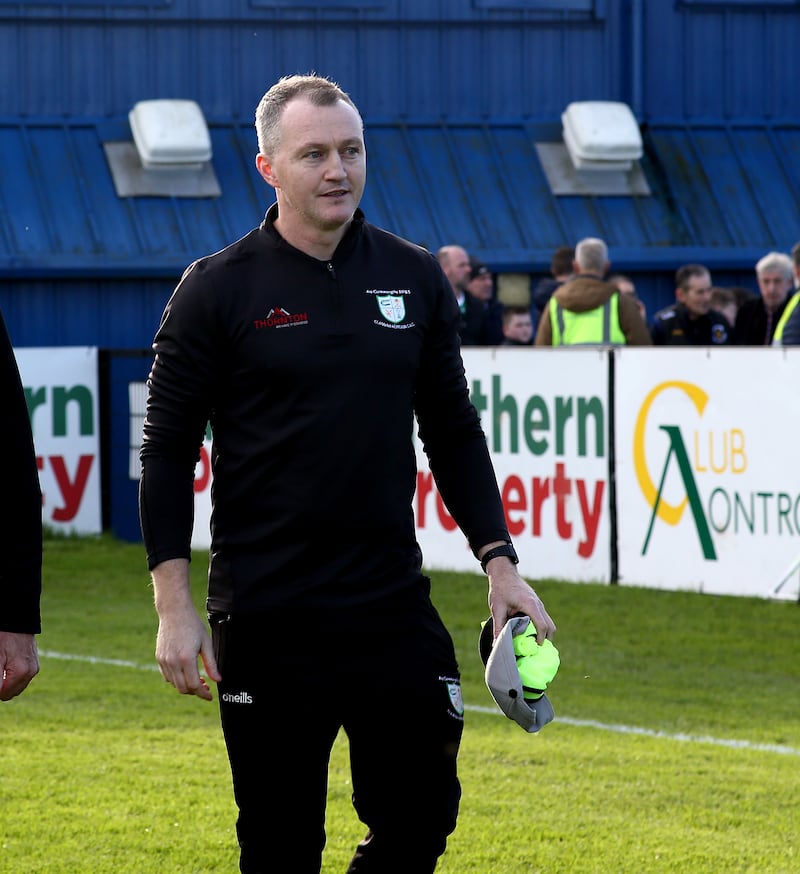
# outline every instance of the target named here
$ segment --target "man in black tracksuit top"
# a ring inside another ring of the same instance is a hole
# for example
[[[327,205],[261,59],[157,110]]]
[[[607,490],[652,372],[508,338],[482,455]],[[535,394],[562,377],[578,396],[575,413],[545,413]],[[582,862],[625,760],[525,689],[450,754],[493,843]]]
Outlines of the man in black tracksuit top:
[[[366,222],[357,207],[366,174],[361,119],[347,95],[327,79],[312,76],[283,79],[264,96],[257,115],[259,172],[278,194],[262,225],[231,246],[190,266],[166,308],[155,342],[142,456],[141,517],[160,621],[156,653],[163,674],[179,691],[210,699],[210,691],[196,669],[198,653],[219,690],[221,715],[237,800],[241,872],[319,872],[323,847],[328,755],[341,726],[350,742],[354,807],[368,828],[348,871],[420,874],[433,871],[456,820],[460,790],[455,767],[463,720],[458,668],[451,639],[430,600],[412,513],[416,474],[412,434],[414,415],[441,494],[489,574],[491,608],[497,629],[517,611],[530,615],[544,640],[555,628],[537,596],[519,576],[480,420],[468,397],[457,334],[458,313],[453,294],[433,255]],[[212,542],[207,600],[214,646],[190,602],[188,585],[194,466],[208,420],[213,432]]]

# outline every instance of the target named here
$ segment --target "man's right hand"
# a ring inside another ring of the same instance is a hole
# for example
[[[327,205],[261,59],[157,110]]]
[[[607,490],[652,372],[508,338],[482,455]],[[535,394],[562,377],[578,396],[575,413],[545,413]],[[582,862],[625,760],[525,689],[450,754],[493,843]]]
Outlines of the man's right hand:
[[[22,693],[39,670],[39,663],[35,636],[31,634],[0,631],[0,701],[8,701]]]
[[[162,676],[182,694],[191,694],[210,701],[213,697],[205,678],[199,673],[197,656],[201,656],[206,674],[217,683],[221,680],[214,656],[211,637],[197,612],[192,608],[191,612],[160,617],[156,646],[156,656]]]
[[[181,559],[172,559],[159,564],[152,573],[159,624],[156,646],[156,657],[162,676],[182,694],[194,695],[205,700],[212,700],[212,694],[207,682],[198,670],[198,657],[202,658],[206,675],[215,682],[220,682],[221,678],[214,655],[212,641],[206,626],[192,603],[189,582],[188,561]]]

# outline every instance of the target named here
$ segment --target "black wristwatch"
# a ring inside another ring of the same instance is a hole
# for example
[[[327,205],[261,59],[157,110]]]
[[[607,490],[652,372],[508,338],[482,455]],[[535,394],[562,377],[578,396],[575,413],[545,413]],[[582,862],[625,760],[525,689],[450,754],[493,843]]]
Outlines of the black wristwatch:
[[[485,553],[480,560],[481,566],[484,572],[487,573],[487,565],[489,561],[497,557],[502,556],[508,557],[514,564],[519,564],[519,559],[513,546],[510,542],[491,548]]]

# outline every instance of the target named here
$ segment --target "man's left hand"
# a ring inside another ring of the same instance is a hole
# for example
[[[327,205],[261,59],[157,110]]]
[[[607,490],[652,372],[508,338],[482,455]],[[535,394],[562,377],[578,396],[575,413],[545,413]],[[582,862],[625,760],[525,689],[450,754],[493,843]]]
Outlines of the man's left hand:
[[[501,556],[490,561],[487,566],[489,585],[488,601],[494,627],[494,638],[498,637],[508,619],[520,613],[529,616],[536,629],[538,642],[540,646],[545,639],[553,639],[556,628],[543,603],[531,586],[519,574],[516,565],[506,558]]]

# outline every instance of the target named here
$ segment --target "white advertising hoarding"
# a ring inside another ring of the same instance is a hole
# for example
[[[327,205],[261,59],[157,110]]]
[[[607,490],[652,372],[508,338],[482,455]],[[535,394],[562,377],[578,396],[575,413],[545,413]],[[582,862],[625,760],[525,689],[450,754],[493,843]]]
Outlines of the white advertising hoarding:
[[[195,469],[194,489],[195,493],[192,545],[193,549],[210,549],[211,541],[210,525],[211,521],[211,486],[212,482],[211,469],[211,459],[212,443],[208,436],[200,450],[200,459]]]
[[[93,347],[57,347],[53,348],[17,348],[15,353],[26,396],[34,439],[40,483],[43,495],[43,524],[49,528],[83,534],[101,533],[100,463],[98,424],[99,403],[98,398],[97,349]]]
[[[617,350],[616,385],[616,455],[620,582],[665,588],[766,597],[785,581],[784,596],[797,591],[797,580],[787,580],[800,553],[800,465],[797,460],[799,420],[800,349],[722,348]]]
[[[512,347],[484,348],[466,347],[462,352],[472,400],[479,412],[502,494],[508,526],[520,558],[521,573],[529,577],[608,582],[610,569],[608,477],[608,356],[597,349],[546,350]],[[474,571],[480,568],[437,494],[420,442],[415,438],[419,473],[414,506],[418,537],[427,567]]]
[[[200,550],[210,549],[211,487],[211,457],[212,443],[209,425],[206,437],[200,449],[199,460],[195,468],[194,483],[194,515],[191,545],[193,549]],[[129,382],[128,387],[129,419],[129,479],[139,481],[141,466],[140,458],[147,397],[147,382]]]

